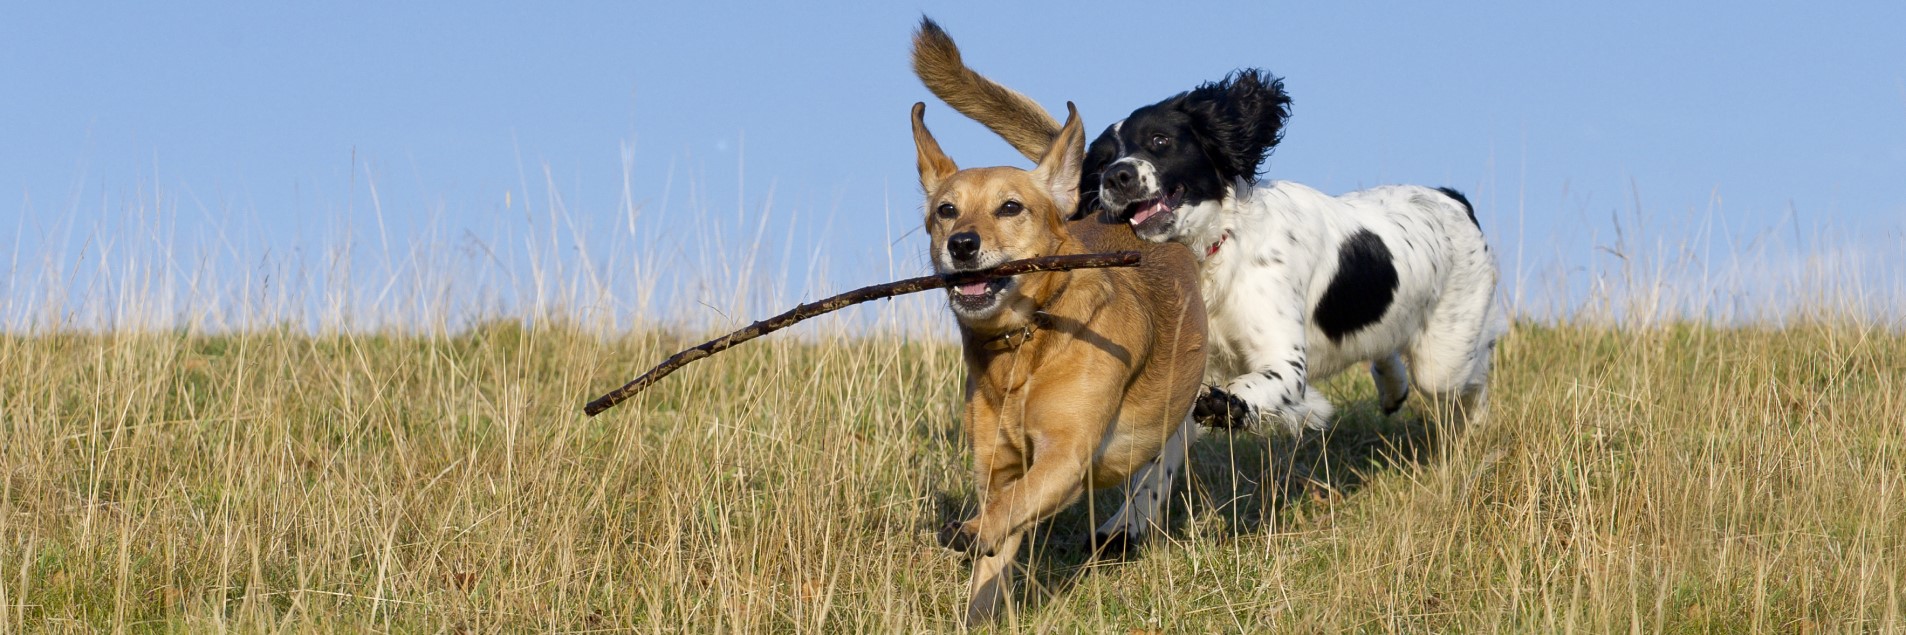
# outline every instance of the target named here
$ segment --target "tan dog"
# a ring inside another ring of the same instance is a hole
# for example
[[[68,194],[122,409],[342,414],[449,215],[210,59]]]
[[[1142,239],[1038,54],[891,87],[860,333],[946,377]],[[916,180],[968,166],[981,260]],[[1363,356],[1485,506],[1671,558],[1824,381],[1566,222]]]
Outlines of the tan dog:
[[[1143,251],[1141,267],[1034,273],[949,289],[949,302],[960,326],[968,372],[964,420],[985,498],[978,518],[943,530],[942,540],[956,548],[970,548],[977,558],[966,619],[975,623],[993,617],[1010,587],[1012,563],[1025,531],[1088,492],[1132,478],[1135,494],[1108,526],[1142,528],[1163,504],[1171,475],[1157,466],[1161,451],[1181,454],[1205,362],[1205,310],[1198,289],[1194,257],[1183,245],[1140,241],[1123,225],[1084,221],[1066,224],[1075,207],[1084,139],[1075,109],[1035,170],[995,167],[961,170],[945,156],[923,123],[924,104],[914,105],[913,122],[933,265],[941,273],[983,269],[1021,258],[1128,250]]]

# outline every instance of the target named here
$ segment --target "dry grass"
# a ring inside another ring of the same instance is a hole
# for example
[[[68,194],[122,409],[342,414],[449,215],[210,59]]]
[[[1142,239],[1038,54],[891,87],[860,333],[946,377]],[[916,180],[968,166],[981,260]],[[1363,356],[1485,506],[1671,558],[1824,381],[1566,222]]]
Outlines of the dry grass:
[[[381,272],[352,267],[353,240],[319,249],[324,264],[196,258],[143,227],[179,215],[154,196],[72,254],[51,254],[7,271],[0,331],[0,631],[356,632],[669,631],[939,632],[959,628],[968,563],[935,545],[931,530],[976,506],[956,417],[962,370],[954,344],[931,334],[948,319],[929,301],[888,307],[871,319],[826,320],[701,361],[597,420],[582,417],[581,405],[700,336],[665,326],[748,319],[816,294],[762,278],[763,226],[695,210],[693,222],[625,204],[611,229],[571,217],[554,194],[522,222],[458,250],[426,235],[408,252],[385,250]],[[1395,420],[1376,414],[1368,379],[1354,372],[1325,386],[1343,407],[1335,432],[1300,442],[1218,433],[1203,438],[1164,535],[1129,559],[1094,560],[1083,538],[1116,501],[1106,494],[1047,523],[1026,555],[1021,610],[999,629],[1054,632],[1469,631],[1906,632],[1906,363],[1902,328],[1832,315],[1898,315],[1905,292],[1867,296],[1832,285],[1839,268],[1741,270],[1804,305],[1765,320],[1698,259],[1646,258],[1616,242],[1621,271],[1584,271],[1588,290],[1547,313],[1514,289],[1521,314],[1565,317],[1519,324],[1500,349],[1489,424],[1450,434],[1423,423],[1417,405]],[[452,318],[489,307],[531,318],[458,327]],[[1574,274],[1523,277],[1581,286]]]
[[[836,335],[761,341],[696,365],[596,421],[581,417],[580,404],[692,338],[655,334],[604,341],[569,329],[494,322],[454,336],[310,335],[297,331],[0,335],[0,631],[107,629],[289,631],[942,631],[956,628],[967,565],[934,545],[930,529],[974,505],[954,415],[961,370],[955,348],[942,341]],[[1297,444],[1248,435],[1207,435],[1166,537],[1132,559],[1096,562],[1083,553],[1091,509],[1110,511],[1107,497],[1049,522],[1029,555],[1034,575],[1009,629],[1080,631],[1906,631],[1906,352],[1898,331],[1849,323],[1800,323],[1776,330],[1675,325],[1630,328],[1520,325],[1501,349],[1490,424],[1440,439],[1411,411],[1396,421],[1375,414],[1367,378],[1346,376],[1330,386],[1345,410],[1336,433]]]

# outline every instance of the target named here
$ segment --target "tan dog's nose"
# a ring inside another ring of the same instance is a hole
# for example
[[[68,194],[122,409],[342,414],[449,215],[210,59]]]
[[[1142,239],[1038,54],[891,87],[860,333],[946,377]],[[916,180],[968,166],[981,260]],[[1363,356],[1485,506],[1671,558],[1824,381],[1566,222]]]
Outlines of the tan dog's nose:
[[[976,232],[968,231],[954,234],[947,239],[947,250],[950,256],[957,262],[971,262],[977,256],[980,246],[980,237]]]

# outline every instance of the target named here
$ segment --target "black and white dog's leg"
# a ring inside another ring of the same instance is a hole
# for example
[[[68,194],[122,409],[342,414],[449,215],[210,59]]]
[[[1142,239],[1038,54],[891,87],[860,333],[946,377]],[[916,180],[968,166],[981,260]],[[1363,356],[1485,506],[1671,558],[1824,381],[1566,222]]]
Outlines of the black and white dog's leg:
[[[1371,373],[1378,395],[1378,402],[1385,416],[1393,415],[1401,409],[1409,395],[1409,377],[1400,355],[1394,353],[1374,360],[1371,364]]]
[[[1176,475],[1185,468],[1190,443],[1195,440],[1199,428],[1188,416],[1166,441],[1158,456],[1131,476],[1124,485],[1125,501],[1119,510],[1095,531],[1095,541],[1103,551],[1114,553],[1123,552],[1137,544],[1147,531],[1154,527],[1162,527],[1165,511]]]
[[[1506,324],[1493,293],[1497,277],[1493,262],[1481,256],[1463,263],[1452,272],[1452,284],[1433,311],[1422,335],[1410,348],[1408,361],[1413,383],[1436,407],[1438,418],[1458,429],[1484,419],[1487,411],[1486,390],[1496,343],[1506,329]]]
[[[1203,395],[1194,411],[1201,417],[1200,422],[1217,427],[1245,427],[1236,419],[1242,415],[1248,424],[1263,419],[1271,420],[1295,437],[1306,430],[1320,430],[1326,428],[1335,410],[1327,398],[1307,382],[1306,353],[1302,344],[1302,324],[1293,324],[1297,332],[1292,337],[1268,337],[1245,356],[1252,361],[1252,372],[1232,378],[1220,389],[1210,389]]]
[[[1486,333],[1475,354],[1463,384],[1457,391],[1449,418],[1458,426],[1474,425],[1485,421],[1488,413],[1487,392],[1488,377],[1493,366],[1492,359],[1497,340],[1493,333]]]

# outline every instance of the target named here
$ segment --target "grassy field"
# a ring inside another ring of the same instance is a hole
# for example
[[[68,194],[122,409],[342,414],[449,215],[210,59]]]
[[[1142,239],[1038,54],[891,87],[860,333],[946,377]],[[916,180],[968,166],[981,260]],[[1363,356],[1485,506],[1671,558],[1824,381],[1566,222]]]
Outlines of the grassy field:
[[[932,528],[975,507],[957,423],[958,352],[951,343],[842,335],[767,339],[700,363],[599,419],[583,418],[579,406],[693,337],[653,334],[606,341],[566,329],[496,322],[450,337],[303,334],[298,332],[0,335],[0,632],[81,630],[260,631],[943,631],[957,628],[968,565],[933,542]],[[1128,559],[1094,559],[1087,551],[1091,511],[1110,512],[1106,495],[1047,523],[1029,554],[1021,608],[1003,627],[1056,632],[1342,631],[1906,631],[1906,367],[1906,339],[1896,330],[1846,323],[1802,323],[1781,328],[1518,326],[1500,350],[1489,423],[1441,435],[1413,407],[1394,420],[1376,414],[1367,377],[1351,372],[1328,386],[1343,410],[1335,432],[1299,442],[1217,432],[1200,440],[1168,533]]]

